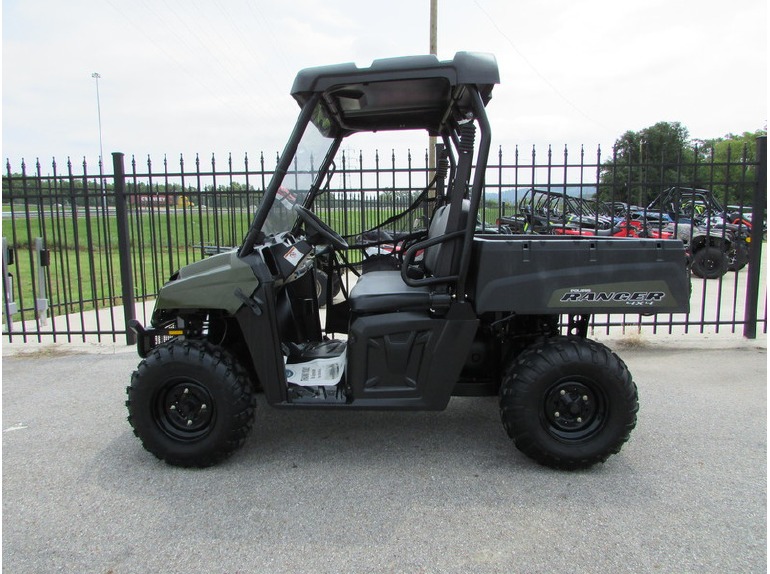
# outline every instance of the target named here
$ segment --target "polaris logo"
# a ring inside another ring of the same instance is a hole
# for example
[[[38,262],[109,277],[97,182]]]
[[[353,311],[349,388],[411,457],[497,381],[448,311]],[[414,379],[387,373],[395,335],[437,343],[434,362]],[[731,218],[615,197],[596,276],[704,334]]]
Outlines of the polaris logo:
[[[588,289],[574,289],[569,292],[562,295],[560,301],[570,303],[616,302],[623,303],[630,305],[646,305],[650,306],[660,302],[666,297],[666,293],[659,291],[641,291],[635,292],[623,291],[595,292]]]

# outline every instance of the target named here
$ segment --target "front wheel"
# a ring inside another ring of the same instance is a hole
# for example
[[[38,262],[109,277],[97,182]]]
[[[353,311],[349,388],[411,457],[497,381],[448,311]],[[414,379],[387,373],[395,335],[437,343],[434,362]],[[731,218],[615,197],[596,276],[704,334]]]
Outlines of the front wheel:
[[[133,374],[127,392],[128,420],[146,450],[172,465],[204,467],[215,464],[228,456],[243,444],[253,425],[256,402],[254,391],[245,369],[227,352],[205,341],[180,341],[176,340],[154,348]]]
[[[318,303],[321,308],[325,307],[327,303],[328,293],[328,274],[324,271],[315,268],[314,272],[315,274],[314,279],[316,292]],[[332,276],[331,293],[332,300],[341,292],[341,283],[339,275],[336,273]]]
[[[328,275],[323,271],[317,269],[313,272],[315,273],[314,278],[316,293],[319,307],[323,307],[327,304],[328,281]]]
[[[571,470],[585,468],[604,461],[612,454],[618,453],[635,426],[638,407],[637,389],[626,366],[619,357],[603,345],[594,341],[559,337],[534,345],[520,354],[505,374],[500,391],[500,412],[504,427],[518,449],[541,464],[555,468]]]

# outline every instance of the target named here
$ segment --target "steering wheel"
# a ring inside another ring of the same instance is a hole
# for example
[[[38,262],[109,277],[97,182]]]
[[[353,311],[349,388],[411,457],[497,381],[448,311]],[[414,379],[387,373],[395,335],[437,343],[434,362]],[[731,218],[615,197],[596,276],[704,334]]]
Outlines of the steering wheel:
[[[339,250],[345,250],[349,249],[349,245],[346,240],[320,219],[316,214],[296,203],[293,208],[305,224],[323,238],[328,241],[333,248]]]

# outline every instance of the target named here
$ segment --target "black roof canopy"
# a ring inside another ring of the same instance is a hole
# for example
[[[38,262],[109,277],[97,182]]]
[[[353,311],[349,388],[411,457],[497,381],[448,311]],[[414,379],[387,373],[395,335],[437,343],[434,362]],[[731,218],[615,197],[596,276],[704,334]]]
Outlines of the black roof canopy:
[[[323,113],[315,114],[313,120],[325,135],[348,134],[361,131],[412,129],[425,129],[434,134],[444,133],[449,126],[473,117],[472,99],[466,87],[470,85],[476,86],[485,105],[490,99],[493,86],[500,82],[496,59],[491,54],[458,52],[452,60],[440,61],[434,55],[414,56],[376,60],[367,68],[360,68],[351,63],[302,69],[296,76],[291,93],[302,107],[315,93],[320,93],[324,108]]]

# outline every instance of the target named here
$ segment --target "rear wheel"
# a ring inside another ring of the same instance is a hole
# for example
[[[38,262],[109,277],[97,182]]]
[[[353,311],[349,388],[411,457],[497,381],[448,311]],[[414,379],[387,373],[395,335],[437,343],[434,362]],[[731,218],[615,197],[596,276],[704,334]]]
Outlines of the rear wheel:
[[[704,246],[696,251],[693,255],[691,269],[692,273],[699,278],[714,279],[721,277],[727,272],[729,262],[727,254],[723,250],[718,247],[712,246]]]
[[[255,394],[245,369],[227,352],[205,341],[172,341],[152,350],[133,374],[127,392],[128,420],[146,450],[172,465],[205,467],[215,464],[228,456],[243,444],[254,423]]]
[[[638,407],[637,389],[625,364],[605,346],[594,341],[559,337],[533,346],[521,353],[505,374],[500,391],[500,409],[503,425],[519,450],[540,463],[554,468],[571,470],[589,467],[620,451],[635,426]]]

